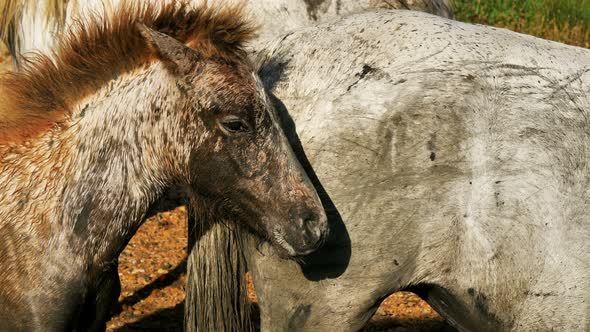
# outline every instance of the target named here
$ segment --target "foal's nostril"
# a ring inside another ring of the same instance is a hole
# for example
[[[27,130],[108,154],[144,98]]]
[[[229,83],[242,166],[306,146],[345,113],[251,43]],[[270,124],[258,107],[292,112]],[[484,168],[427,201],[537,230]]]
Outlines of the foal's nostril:
[[[305,225],[308,225],[312,223],[316,223],[318,219],[318,215],[311,211],[306,211],[302,217],[303,221]]]
[[[292,226],[291,229],[295,231],[291,237],[290,235],[291,242],[298,255],[305,255],[314,251],[323,243],[323,239],[326,235],[327,229],[327,223],[325,218],[315,210],[310,208],[301,208],[290,210],[289,217]]]
[[[307,211],[302,218],[302,225],[306,236],[309,242],[315,242],[319,240],[321,236],[321,229],[319,223],[319,217],[315,212]]]

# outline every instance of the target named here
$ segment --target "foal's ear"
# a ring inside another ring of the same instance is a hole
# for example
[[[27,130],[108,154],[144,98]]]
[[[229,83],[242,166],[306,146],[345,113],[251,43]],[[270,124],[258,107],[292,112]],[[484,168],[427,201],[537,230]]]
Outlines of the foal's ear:
[[[199,57],[198,53],[172,37],[154,30],[141,23],[136,23],[137,28],[148,44],[155,52],[159,59],[167,65],[171,69],[176,72],[187,73],[194,67],[195,62]]]

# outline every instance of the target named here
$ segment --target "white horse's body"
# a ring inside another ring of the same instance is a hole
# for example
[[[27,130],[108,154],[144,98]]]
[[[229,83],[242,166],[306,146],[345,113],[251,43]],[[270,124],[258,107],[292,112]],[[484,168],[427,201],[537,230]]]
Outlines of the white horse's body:
[[[495,28],[460,23],[417,12],[385,11],[351,16],[340,21],[298,31],[275,42],[260,54],[268,58],[260,73],[265,84],[276,97],[293,133],[292,142],[301,158],[307,158],[326,194],[322,195],[334,229],[325,249],[321,250],[304,265],[276,258],[271,251],[252,245],[247,256],[259,299],[263,331],[354,331],[363,327],[382,299],[393,292],[417,286],[424,296],[452,325],[462,331],[590,331],[590,51]]]

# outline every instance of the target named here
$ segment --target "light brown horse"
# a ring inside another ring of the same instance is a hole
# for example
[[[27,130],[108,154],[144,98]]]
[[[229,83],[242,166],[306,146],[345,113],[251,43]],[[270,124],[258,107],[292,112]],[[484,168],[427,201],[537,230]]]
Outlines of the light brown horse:
[[[117,271],[117,257],[153,207],[167,190],[175,189],[187,193],[200,214],[214,214],[246,222],[251,229],[274,242],[285,255],[304,255],[318,247],[327,229],[326,217],[316,193],[294,156],[260,83],[241,48],[253,36],[254,30],[238,8],[196,8],[170,3],[158,6],[122,7],[110,18],[95,17],[81,23],[62,39],[52,56],[40,55],[29,58],[20,72],[8,74],[0,80],[0,309],[0,330],[23,331],[104,330],[111,306],[117,299],[120,289]]]

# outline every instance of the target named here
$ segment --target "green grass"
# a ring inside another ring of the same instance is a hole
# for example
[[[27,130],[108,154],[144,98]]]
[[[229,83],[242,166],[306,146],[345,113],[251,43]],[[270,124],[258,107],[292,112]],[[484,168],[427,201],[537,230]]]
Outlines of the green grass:
[[[590,0],[454,0],[454,6],[456,18],[463,21],[493,25],[545,38],[584,47],[590,47]]]

